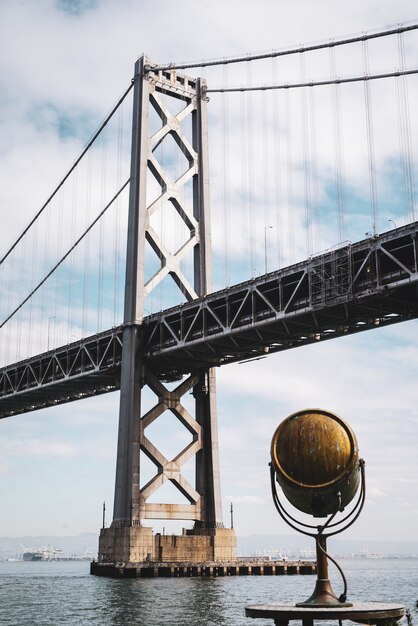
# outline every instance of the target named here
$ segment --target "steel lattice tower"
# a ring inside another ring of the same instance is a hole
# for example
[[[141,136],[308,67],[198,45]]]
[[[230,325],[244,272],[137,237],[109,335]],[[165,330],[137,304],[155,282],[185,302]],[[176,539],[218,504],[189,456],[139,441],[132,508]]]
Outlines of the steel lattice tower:
[[[209,194],[207,105],[203,80],[180,75],[174,70],[156,72],[144,56],[135,64],[132,142],[122,362],[117,462],[113,521],[110,529],[102,529],[99,552],[103,560],[137,561],[153,553],[147,528],[141,528],[141,519],[168,519],[191,520],[195,522],[194,534],[203,535],[234,534],[223,529],[220,488],[216,405],[215,375],[212,369],[195,369],[191,358],[189,375],[171,392],[146,361],[141,346],[145,298],[168,274],[188,301],[209,294],[212,284]],[[192,440],[174,459],[167,459],[146,437],[146,428],[166,411],[171,411],[192,436]],[[165,203],[170,203],[187,229],[188,238],[177,251],[171,253],[152,226],[152,217]],[[169,134],[189,164],[184,172],[174,183],[153,153]],[[146,501],[167,479],[188,499],[188,504],[157,504]],[[149,279],[145,280],[145,253],[147,241],[161,263],[158,271]],[[141,457],[144,453],[156,465],[156,474],[140,489]],[[159,400],[145,415],[141,411],[141,390],[147,385]],[[182,474],[182,465],[194,456],[196,469],[195,486],[191,485]],[[193,254],[193,285],[188,281],[181,268],[181,261],[188,252]],[[161,188],[160,196],[147,203],[147,182],[151,174]],[[149,136],[150,106],[161,121],[161,126],[153,135]],[[182,197],[182,187],[192,181],[192,206],[187,206]],[[194,395],[194,417],[182,403],[182,398],[188,391]],[[185,103],[178,113],[172,114],[167,103],[175,99]],[[187,117],[192,129],[192,142],[183,131],[182,125]],[[227,558],[234,556],[235,544],[233,539]],[[202,556],[201,560],[212,560],[212,552]],[[183,542],[189,538],[182,536]]]

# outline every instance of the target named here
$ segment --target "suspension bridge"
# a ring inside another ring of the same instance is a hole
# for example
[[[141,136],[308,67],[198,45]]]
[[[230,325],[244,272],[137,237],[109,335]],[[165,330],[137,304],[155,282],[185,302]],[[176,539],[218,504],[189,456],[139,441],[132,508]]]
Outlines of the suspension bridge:
[[[0,417],[4,418],[120,389],[119,434],[113,523],[102,529],[99,550],[100,562],[140,563],[146,560],[202,562],[234,558],[236,537],[222,523],[217,433],[215,368],[416,318],[418,279],[416,201],[416,119],[410,115],[410,104],[418,95],[416,56],[418,24],[336,40],[256,54],[191,63],[157,65],[145,57],[139,58],[130,84],[52,193],[0,258],[0,278],[3,296],[0,308]],[[172,459],[167,459],[145,430],[167,411],[188,430],[191,441]],[[157,547],[151,529],[140,525],[143,519],[178,519],[194,521],[194,529],[174,541],[160,537]],[[177,488],[181,502],[164,503],[149,500],[167,480]],[[192,459],[195,465],[194,485],[185,478],[182,467]],[[140,467],[145,454],[155,469],[147,476]],[[144,396],[149,389],[155,403],[145,411]],[[197,67],[204,78],[194,78],[182,72]],[[193,408],[185,400],[191,391]]]

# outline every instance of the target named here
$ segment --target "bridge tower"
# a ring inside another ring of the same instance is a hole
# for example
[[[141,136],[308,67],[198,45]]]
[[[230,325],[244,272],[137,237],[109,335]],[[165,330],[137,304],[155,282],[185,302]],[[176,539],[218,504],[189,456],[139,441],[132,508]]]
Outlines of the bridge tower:
[[[178,74],[175,70],[158,71],[144,55],[135,64],[130,187],[123,341],[117,460],[113,520],[110,528],[101,529],[99,544],[99,562],[139,563],[147,560],[197,562],[234,559],[235,555],[235,536],[233,530],[224,528],[222,521],[217,430],[215,374],[212,369],[196,369],[191,358],[189,375],[180,380],[174,390],[153,371],[141,351],[142,325],[145,298],[168,275],[188,302],[211,291],[211,245],[209,211],[207,103],[204,91],[205,81]],[[167,459],[147,437],[147,427],[169,410],[190,433],[191,441],[174,459]],[[184,244],[171,251],[155,227],[153,216],[167,206],[176,214],[187,234]],[[170,135],[176,148],[185,156],[185,170],[174,182],[167,169],[156,157],[157,150]],[[141,525],[147,519],[194,521],[194,527],[178,537],[154,535],[151,528]],[[166,481],[170,481],[187,500],[187,504],[164,504],[147,501]],[[155,466],[155,475],[141,487],[141,460],[144,454]],[[157,396],[157,403],[148,411],[141,410],[141,397],[146,386]],[[158,259],[158,269],[147,279],[145,269],[147,249],[152,250]],[[195,456],[195,485],[191,484],[182,473],[182,466]],[[194,416],[185,407],[184,394],[193,394]],[[156,181],[160,194],[150,200],[149,180]],[[184,269],[186,255],[191,259],[192,280],[187,279]],[[151,113],[158,121],[156,130],[151,135]]]

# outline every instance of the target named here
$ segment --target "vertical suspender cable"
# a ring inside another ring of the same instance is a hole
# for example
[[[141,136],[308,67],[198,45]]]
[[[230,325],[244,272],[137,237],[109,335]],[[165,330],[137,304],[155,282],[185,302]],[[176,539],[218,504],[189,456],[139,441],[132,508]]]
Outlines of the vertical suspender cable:
[[[257,136],[259,136],[258,147],[262,155],[261,159],[262,169],[261,173],[257,173],[257,180],[261,178],[262,184],[262,193],[263,215],[265,255],[264,263],[265,267],[263,271],[267,272],[273,270],[273,263],[270,259],[270,251],[273,247],[269,244],[271,239],[267,237],[267,233],[270,229],[270,225],[272,231],[271,236],[274,237],[275,233],[271,218],[271,186],[272,180],[271,171],[271,167],[274,139],[273,133],[268,131],[271,127],[270,118],[270,107],[268,107],[267,94],[261,93],[261,126]],[[277,265],[274,261],[274,268],[277,269]]]
[[[400,162],[402,182],[403,206],[404,219],[408,222],[408,218],[411,213],[410,200],[410,190],[408,182],[408,161],[405,134],[405,113],[403,93],[402,88],[401,77],[395,78],[396,101],[397,105],[398,127],[398,136],[400,156]]]
[[[120,200],[119,196],[113,214],[113,222],[114,242],[113,240],[114,251],[113,276],[114,274],[113,285],[113,325],[115,326],[118,322],[119,279],[119,274],[120,252],[119,248],[120,242]],[[118,133],[117,156],[117,171],[116,176],[117,188],[120,189],[122,182],[122,168],[123,150],[124,110],[124,106],[121,106],[118,113]]]
[[[74,321],[73,319],[74,309],[76,298],[73,287],[73,278],[74,254],[71,254],[69,261],[68,295],[68,304],[67,302],[68,310],[68,342],[72,342],[73,338],[72,329]],[[70,234],[70,241],[75,240],[75,218],[77,203],[77,196],[78,186],[77,182],[78,174],[78,170],[76,169],[73,174],[72,198],[71,207],[71,213],[70,217],[71,221]]]
[[[311,133],[310,141],[311,149],[311,164],[312,186],[312,247],[314,251],[322,250],[321,217],[320,208],[318,205],[319,197],[318,186],[319,182],[318,173],[317,136],[316,133],[316,113],[315,90],[312,86],[309,90],[310,127]]]
[[[19,253],[19,248],[23,248],[21,252],[22,257],[19,264],[20,268],[19,285],[15,285],[18,287],[19,298],[18,296],[19,302],[23,296],[23,292],[26,282],[27,267],[26,266],[25,260],[27,257],[28,235],[21,240],[21,244],[14,252],[17,256]],[[19,360],[19,355],[21,354],[22,328],[22,324],[24,321],[23,312],[19,311],[18,323],[17,336],[16,355],[16,359]],[[10,260],[13,265],[13,253]],[[24,340],[24,345],[28,344]]]
[[[294,165],[293,160],[292,137],[292,130],[291,109],[290,100],[291,94],[289,90],[286,90],[285,95],[286,128],[286,147],[287,169],[287,207],[288,229],[288,253],[289,257],[288,261],[292,263],[295,251],[294,212],[293,181],[293,169]]]
[[[411,134],[409,99],[407,77],[404,75],[395,78],[398,107],[401,159],[405,200],[405,210],[406,218],[413,222],[416,218],[415,201],[414,159],[412,147]],[[405,57],[404,38],[403,33],[398,33],[398,42],[399,67],[402,72],[405,68]]]
[[[105,239],[105,221],[103,217],[99,222],[98,243],[98,261],[97,300],[97,319],[96,323],[97,331],[102,330],[103,303],[102,299],[103,293],[103,263]],[[100,206],[103,206],[105,201],[104,194],[105,159],[105,140],[102,136],[101,141],[100,170]]]
[[[304,176],[304,192],[305,214],[305,221],[304,225],[305,229],[306,247],[306,256],[310,255],[312,251],[311,246],[311,176],[310,153],[308,126],[307,101],[307,93],[305,88],[303,88],[301,94],[300,108],[302,136],[302,156]],[[306,80],[305,56],[303,52],[299,56],[300,79],[303,84]]]
[[[34,329],[34,321],[36,324],[36,306],[34,303],[34,299],[31,299],[29,306],[29,326],[28,349],[30,354],[32,352],[33,340],[37,338],[38,334],[38,329]],[[31,284],[33,285],[35,282],[35,274],[37,259],[37,236],[38,226],[39,222],[37,220],[33,227],[32,236],[33,234],[32,241],[31,268]]]
[[[89,296],[90,288],[89,281],[90,259],[90,238],[88,235],[84,240],[84,244],[83,248],[84,254],[83,289],[82,306],[82,336],[85,336],[87,330],[86,325],[88,310]],[[84,229],[90,223],[91,203],[92,166],[92,155],[90,150],[87,159],[86,186],[85,194],[86,198]]]
[[[365,109],[366,123],[367,141],[368,153],[369,175],[371,202],[373,225],[373,234],[376,235],[379,231],[379,225],[378,204],[376,180],[375,155],[372,110],[370,83],[367,79],[364,82],[364,89]],[[367,41],[362,41],[364,75],[367,76],[369,72],[369,62]]]
[[[247,147],[248,179],[247,192],[248,196],[247,200],[248,206],[248,224],[250,239],[250,264],[253,269],[255,266],[255,241],[254,206],[254,143],[253,120],[253,101],[251,92],[244,95],[247,99],[247,132],[248,136]],[[251,62],[247,62],[247,83],[250,87],[252,83],[252,67]]]
[[[346,229],[344,175],[343,138],[342,120],[341,111],[341,86],[337,83],[332,86],[333,133],[334,153],[335,183],[336,193],[338,241],[341,242],[346,239]],[[335,54],[335,48],[329,48],[330,62],[330,70],[331,78],[335,79],[337,76]]]
[[[246,219],[248,211],[247,195],[248,179],[246,154],[248,149],[247,144],[247,137],[245,121],[247,117],[247,102],[244,94],[240,99],[240,108],[241,128],[244,127],[240,135],[241,139],[240,144],[241,160],[240,158],[241,172],[241,190],[242,188],[240,205],[241,219],[241,230],[242,234],[241,241],[241,249],[242,257],[246,266],[245,271],[246,275],[252,276],[254,268],[249,263],[249,255],[247,254],[248,244],[247,239],[248,235],[246,225]]]
[[[268,132],[269,123],[267,109],[267,100],[266,96],[262,94],[261,97],[261,131],[259,134],[261,140],[258,146],[261,152],[261,157],[262,169],[261,180],[263,181],[262,188],[263,224],[265,228],[271,224],[270,215],[269,191],[270,189],[270,160],[269,156],[271,151],[269,139],[271,138],[271,133]],[[267,260],[267,249],[265,253]]]
[[[105,219],[103,216],[100,220],[99,229],[99,257],[98,280],[98,300],[97,323],[98,330],[102,330],[104,305],[103,298],[104,268],[104,255],[106,232],[105,226],[106,224]],[[101,181],[100,206],[104,208],[106,201],[106,187],[107,165],[107,146],[106,137],[102,137],[101,168]]]
[[[56,244],[56,258],[60,258],[62,251],[63,225],[64,190],[64,186],[59,189],[58,204],[58,222]],[[55,338],[57,344],[64,339],[60,335],[56,334],[61,327],[61,320],[59,315],[58,317],[58,301],[61,300],[59,286],[61,282],[65,284],[65,281],[59,279],[59,274],[58,272],[53,275],[55,276],[54,283],[54,307],[55,327],[56,331]],[[61,306],[60,308],[60,314],[61,312]]]
[[[221,143],[222,147],[222,165],[223,177],[222,182],[223,186],[222,199],[222,212],[223,234],[223,252],[224,274],[224,286],[229,286],[231,283],[229,261],[229,242],[230,230],[229,226],[230,214],[230,188],[229,165],[229,122],[228,95],[224,94],[221,104],[222,110],[222,139]],[[228,85],[228,65],[223,65],[223,80],[224,84]]]
[[[275,224],[276,231],[277,251],[277,268],[281,268],[282,264],[283,246],[283,210],[281,166],[282,168],[281,149],[280,107],[279,104],[279,91],[275,91],[272,95],[273,155],[274,185]],[[272,84],[277,84],[278,80],[278,74],[277,59],[272,59]]]
[[[19,300],[20,298],[20,290],[25,283],[25,275],[21,273],[21,281],[18,282],[16,275],[19,265],[23,271],[24,266],[23,257],[20,263],[17,264],[19,252],[18,250],[14,250],[11,257],[9,259],[8,266],[4,266],[6,271],[8,269],[7,283],[8,289],[8,295],[7,299],[8,305],[7,313],[11,310],[14,305],[14,296],[13,298],[17,286],[18,288]],[[5,330],[6,339],[1,342],[5,344],[5,358],[6,362],[14,355],[15,360],[19,359],[20,351],[20,344],[15,341],[13,334],[14,330],[12,322]]]
[[[49,312],[44,310],[45,304],[45,292],[46,288],[44,287],[38,294],[39,301],[38,308],[38,316],[39,320],[37,328],[37,333],[38,341],[37,352],[45,351],[48,341],[47,335],[48,331],[47,326],[49,318]],[[49,245],[49,237],[48,233],[49,219],[50,211],[43,215],[44,221],[46,218],[46,224],[41,228],[40,237],[41,258],[39,260],[39,270],[43,271],[44,266],[46,268],[47,264]],[[17,319],[19,320],[20,316],[18,314]]]

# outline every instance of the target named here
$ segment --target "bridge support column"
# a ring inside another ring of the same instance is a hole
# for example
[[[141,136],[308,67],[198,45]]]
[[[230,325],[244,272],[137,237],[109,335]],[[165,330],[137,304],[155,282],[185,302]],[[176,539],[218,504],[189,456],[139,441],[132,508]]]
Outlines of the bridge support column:
[[[210,369],[200,376],[198,383],[193,390],[196,406],[196,420],[201,427],[202,437],[201,449],[196,453],[196,489],[201,494],[202,506],[201,520],[195,523],[195,529],[214,528],[223,528],[219,465],[219,454],[217,420],[216,393],[216,383],[214,370]]]
[[[225,529],[222,522],[216,404],[215,373],[211,369],[195,371],[192,358],[180,372],[173,372],[173,378],[180,381],[174,390],[165,383],[158,371],[151,371],[142,347],[144,302],[147,295],[166,277],[173,279],[181,297],[191,301],[211,291],[211,246],[209,210],[208,147],[205,81],[179,75],[176,71],[159,71],[143,57],[135,65],[131,166],[126,269],[124,325],[117,462],[113,521],[110,528],[101,530],[99,545],[99,561],[130,564],[147,561],[169,561],[201,562],[235,559],[235,535],[233,530]],[[192,440],[173,458],[166,458],[146,429],[167,410],[189,431]],[[155,228],[155,216],[161,210],[160,221],[165,219],[164,208],[168,205],[187,233],[184,243],[175,250]],[[179,151],[185,172],[174,182],[170,173],[158,159],[158,147],[171,137]],[[145,519],[193,521],[195,527],[178,536],[162,537],[141,525]],[[151,502],[150,497],[169,480],[182,496],[185,503]],[[141,483],[141,459],[144,455],[155,465],[155,474],[145,484]],[[146,386],[157,398],[156,404],[142,415],[141,398]],[[160,267],[147,279],[145,268],[146,251],[156,255]],[[161,189],[161,194],[147,204],[147,182],[151,175]],[[195,457],[195,485],[191,484],[182,472],[182,465]],[[160,119],[161,127],[149,137],[149,109]],[[194,398],[194,410],[188,411],[183,397],[191,392]],[[184,274],[186,265],[192,267],[193,281]],[[175,101],[174,114],[170,107],[170,97]],[[179,111],[178,100],[185,104]],[[190,182],[189,193],[184,192]],[[190,207],[183,197],[189,198]]]
[[[99,546],[99,562],[139,563],[144,561],[209,562],[216,560],[230,561],[236,559],[236,540],[234,531],[223,527],[219,467],[215,384],[215,374],[213,370],[192,374],[171,391],[151,372],[144,367],[143,381],[158,397],[158,403],[140,418],[134,418],[132,428],[121,429],[122,441],[126,440],[131,461],[127,463],[123,453],[117,468],[125,467],[125,489],[120,490],[116,481],[115,509],[118,502],[127,505],[127,495],[131,493],[131,503],[129,509],[129,520],[115,514],[112,527],[101,531]],[[166,410],[170,410],[192,435],[192,441],[172,459],[166,458],[147,437],[146,429]],[[194,527],[181,535],[164,537],[152,534],[152,529],[141,526],[143,519],[154,519],[167,520],[174,519],[195,521]],[[147,502],[149,498],[168,480],[188,499],[189,504],[168,504]],[[144,454],[156,465],[156,473],[141,489],[139,485],[140,454]],[[195,455],[195,485],[190,484],[182,474],[182,465]],[[182,403],[182,399],[189,391],[193,392],[195,409],[193,418]],[[121,395],[121,409],[124,400]],[[120,472],[116,478],[123,478]],[[135,397],[139,398],[139,388]]]

